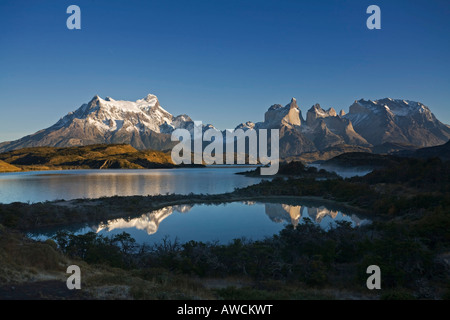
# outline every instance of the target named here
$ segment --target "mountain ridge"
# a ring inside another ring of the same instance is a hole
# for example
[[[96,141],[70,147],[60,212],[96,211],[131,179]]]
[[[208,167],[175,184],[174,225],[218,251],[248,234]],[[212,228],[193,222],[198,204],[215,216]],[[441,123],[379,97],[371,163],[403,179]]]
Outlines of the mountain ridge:
[[[357,100],[350,106],[348,114],[342,111],[338,112],[332,107],[324,109],[317,103],[307,110],[305,119],[296,99],[292,98],[287,105],[274,104],[264,113],[264,121],[256,123],[249,121],[240,124],[234,129],[280,129],[280,158],[294,157],[306,153],[321,152],[325,150],[338,149],[344,145],[368,149],[383,145],[409,145],[419,147],[428,147],[442,144],[450,140],[450,127],[440,122],[426,105],[408,100],[385,98],[377,100]],[[99,144],[129,144],[137,149],[170,150],[177,142],[171,141],[171,133],[177,129],[186,129],[193,133],[194,121],[186,114],[174,116],[163,108],[155,95],[149,94],[143,98],[133,101],[115,100],[109,97],[103,99],[97,95],[74,111],[67,114],[52,126],[14,141],[0,143],[0,152],[23,148],[44,146],[65,147]],[[203,130],[216,127],[210,124],[203,124]]]

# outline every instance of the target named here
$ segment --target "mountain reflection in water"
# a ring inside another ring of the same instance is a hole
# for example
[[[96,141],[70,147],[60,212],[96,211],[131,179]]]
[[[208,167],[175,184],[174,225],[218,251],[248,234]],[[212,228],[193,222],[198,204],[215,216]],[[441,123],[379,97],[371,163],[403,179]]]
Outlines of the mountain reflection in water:
[[[97,226],[92,226],[92,231],[98,233],[101,231],[105,230],[109,232],[118,229],[124,229],[133,228],[146,231],[149,236],[157,232],[160,224],[162,221],[176,211],[181,213],[185,213],[190,211],[193,206],[187,205],[178,205],[176,206],[170,206],[159,209],[146,214],[144,214],[137,218],[131,219],[123,219],[123,218],[111,220],[104,224],[100,224]]]
[[[322,229],[327,230],[334,226],[339,221],[346,221],[350,223],[352,227],[357,227],[370,222],[369,220],[361,219],[354,214],[348,215],[336,210],[330,210],[323,206],[317,207],[309,207],[301,205],[292,205],[276,203],[264,203],[265,213],[269,219],[275,223],[284,224],[291,224],[295,228],[307,218],[314,223],[319,225]],[[91,226],[91,230],[97,233],[102,232],[110,232],[114,230],[134,228],[138,230],[143,230],[149,235],[155,234],[163,220],[167,218],[175,212],[186,214],[195,206],[192,205],[178,205],[166,207],[144,214],[139,217],[131,219],[126,219],[122,218],[109,220],[105,223],[97,225]],[[247,201],[241,203],[247,206],[254,206],[256,202]],[[215,206],[210,206],[213,210]]]

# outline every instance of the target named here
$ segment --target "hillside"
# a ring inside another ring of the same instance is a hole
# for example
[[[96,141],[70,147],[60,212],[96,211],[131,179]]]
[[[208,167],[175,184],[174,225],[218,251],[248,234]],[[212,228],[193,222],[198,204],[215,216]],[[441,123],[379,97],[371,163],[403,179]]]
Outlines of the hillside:
[[[418,150],[398,152],[398,155],[402,156],[419,158],[424,159],[436,157],[442,159],[440,160],[446,161],[450,160],[450,141],[448,141],[448,142],[442,145],[417,149]]]
[[[432,147],[422,148],[417,150],[414,155],[416,157],[422,158],[437,157],[441,158],[444,162],[450,160],[450,141],[446,143],[447,144]]]
[[[21,171],[21,169],[12,165],[9,164],[5,162],[0,160],[0,172],[14,172]]]
[[[278,177],[302,178],[321,179],[335,179],[340,177],[334,172],[329,172],[325,170],[318,170],[317,168],[310,166],[308,167],[300,161],[291,161],[289,162],[284,162],[280,163],[279,169],[276,175]],[[257,167],[256,169],[243,172],[239,172],[235,174],[244,175],[250,177],[261,177],[261,167]]]
[[[123,144],[116,144],[112,145],[93,145],[77,147],[58,148],[54,147],[44,147],[26,148],[7,152],[0,154],[0,171],[3,167],[1,163],[5,163],[5,168],[21,170],[82,169],[133,169],[166,168],[174,167],[169,153],[151,150],[139,151],[129,145]]]
[[[385,155],[375,154],[364,152],[351,152],[349,153],[345,153],[328,160],[323,163],[324,166],[328,166],[333,167],[333,166],[350,168],[360,167],[377,168],[392,166],[397,165],[401,161],[405,159],[391,155]]]
[[[350,153],[363,152],[370,153],[371,149],[367,147],[355,146],[348,145],[342,144],[344,145],[338,145],[327,148],[321,151],[308,152],[295,156],[288,157],[284,159],[286,162],[295,161],[300,161],[307,164],[315,162],[325,161],[333,158],[342,154]]]

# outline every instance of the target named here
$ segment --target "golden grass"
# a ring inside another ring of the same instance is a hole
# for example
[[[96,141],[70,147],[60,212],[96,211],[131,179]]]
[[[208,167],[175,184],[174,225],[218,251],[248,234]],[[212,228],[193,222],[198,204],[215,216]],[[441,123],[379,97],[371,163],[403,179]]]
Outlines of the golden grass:
[[[41,243],[30,240],[24,237],[21,233],[10,230],[0,225],[0,284],[4,283],[28,281],[31,279],[48,278],[50,274],[56,275],[60,278],[63,273],[67,264],[67,259],[58,252],[53,243]]]
[[[62,148],[50,147],[44,147],[26,148],[7,152],[0,154],[0,171],[5,171],[9,172],[25,170],[45,170],[52,169],[56,170],[65,169],[106,169],[111,168],[120,169],[136,169],[151,168],[165,166],[173,166],[170,154],[164,152],[153,150],[138,151],[130,145],[122,144],[100,144],[94,145]]]
[[[127,270],[100,265],[90,265],[82,261],[69,259],[58,250],[55,243],[51,241],[43,242],[34,241],[27,238],[21,233],[6,228],[0,224],[0,286],[16,284],[26,285],[33,282],[40,281],[56,280],[64,282],[67,278],[66,270],[68,266],[74,264],[80,266],[83,293],[87,296],[94,299],[149,299],[153,300],[164,299],[213,299],[214,297],[211,291],[203,287],[199,282],[191,280],[189,276],[171,274],[164,270],[154,270],[150,273],[139,270]]]
[[[1,160],[0,161],[0,172],[16,172],[21,171],[21,169],[17,167],[5,162]]]

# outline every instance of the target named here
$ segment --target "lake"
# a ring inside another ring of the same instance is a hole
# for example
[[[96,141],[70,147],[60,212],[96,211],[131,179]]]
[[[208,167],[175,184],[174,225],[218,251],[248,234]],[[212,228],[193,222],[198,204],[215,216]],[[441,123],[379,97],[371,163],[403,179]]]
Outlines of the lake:
[[[37,202],[118,196],[130,196],[139,195],[143,196],[172,193],[181,194],[217,194],[231,192],[236,188],[240,188],[258,183],[263,179],[272,179],[271,175],[261,178],[234,174],[236,173],[250,170],[254,167],[226,166],[213,166],[204,168],[151,169],[136,169],[79,170],[39,171],[7,173],[0,173],[0,203],[25,202]],[[370,170],[361,171],[338,168],[333,168],[335,172],[343,177],[348,177],[367,174]]]
[[[217,241],[224,243],[242,237],[257,240],[277,233],[290,223],[295,227],[303,222],[308,218],[325,230],[335,225],[337,221],[348,221],[355,227],[368,222],[354,215],[328,208],[320,203],[313,205],[302,203],[288,203],[235,202],[222,205],[187,205],[171,206],[148,212],[144,208],[132,218],[113,219],[97,225],[78,224],[63,228],[30,233],[31,238],[44,239],[53,236],[57,230],[65,230],[81,234],[92,231],[107,236],[113,235],[124,231],[130,233],[140,244],[157,242],[166,237],[184,242],[192,240],[201,241]],[[97,198],[114,196],[153,195],[170,193],[183,194],[219,194],[228,192],[260,182],[262,178],[248,177],[234,173],[249,170],[241,167],[209,167],[203,168],[158,169],[144,170],[78,170],[25,172],[0,174],[0,202],[7,203],[18,202],[39,202],[63,199]]]
[[[251,178],[233,173],[250,170],[249,168],[235,167],[208,167],[206,168],[191,168],[135,170],[130,169],[84,170],[40,171],[9,173],[0,173],[0,203],[25,202],[40,202],[58,200],[69,200],[83,198],[95,198],[115,196],[152,195],[171,193],[182,194],[194,193],[199,194],[217,194],[230,192],[237,188],[245,187],[259,182],[262,178]]]
[[[307,219],[318,225],[324,230],[328,230],[336,225],[337,221],[348,221],[354,228],[371,222],[369,220],[360,218],[356,214],[345,213],[339,210],[331,209],[324,205],[287,202],[283,203],[276,203],[250,202],[235,202],[219,205],[209,205],[203,204],[170,206],[157,210],[144,213],[137,217],[131,219],[127,218],[112,219],[99,224],[79,224],[68,227],[56,228],[28,233],[29,237],[40,240],[45,240],[55,235],[57,231],[67,231],[82,234],[89,232],[94,232],[106,236],[112,236],[126,231],[140,244],[151,244],[159,242],[166,237],[172,241],[176,239],[182,243],[192,240],[205,242],[214,241],[224,244],[238,238],[244,238],[252,240],[260,240],[277,233],[289,224],[295,228]]]

